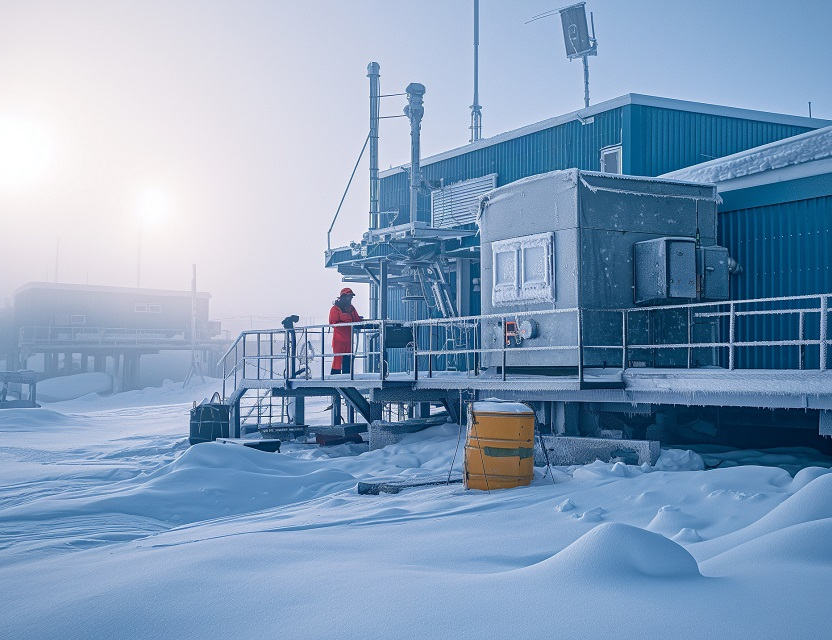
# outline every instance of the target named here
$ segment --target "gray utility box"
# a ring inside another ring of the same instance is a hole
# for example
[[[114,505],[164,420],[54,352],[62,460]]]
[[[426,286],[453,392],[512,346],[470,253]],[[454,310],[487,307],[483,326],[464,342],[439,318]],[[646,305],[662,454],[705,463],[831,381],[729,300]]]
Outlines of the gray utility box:
[[[728,265],[728,250],[720,246],[696,247],[695,238],[673,237],[663,237],[634,244],[635,272],[635,303],[640,304],[651,304],[664,305],[676,302],[727,300],[729,296]]]
[[[585,366],[621,366],[623,349],[594,349],[590,347],[622,345],[624,323],[619,309],[641,309],[650,304],[664,305],[727,298],[728,280],[727,250],[716,245],[718,196],[713,185],[581,171],[574,169],[537,175],[501,187],[484,196],[480,217],[482,314],[501,316],[483,320],[482,347],[493,352],[483,354],[483,365],[501,367],[504,356],[507,370],[560,374],[579,365],[578,312],[538,315],[532,312],[581,309]],[[628,344],[684,343],[687,339],[687,314],[680,310],[628,313]],[[659,349],[653,355],[635,354],[639,365],[686,366],[688,355],[685,350]],[[717,328],[710,319],[705,326],[693,327],[693,339],[711,340]],[[713,364],[713,354],[697,354],[699,364]],[[531,347],[559,347],[550,351]]]

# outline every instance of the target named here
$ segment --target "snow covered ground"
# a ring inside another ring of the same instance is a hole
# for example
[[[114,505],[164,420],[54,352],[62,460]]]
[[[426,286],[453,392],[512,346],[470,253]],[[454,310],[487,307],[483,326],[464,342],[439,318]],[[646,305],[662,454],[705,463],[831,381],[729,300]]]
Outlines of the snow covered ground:
[[[324,449],[289,444],[280,455],[213,443],[187,447],[189,402],[210,396],[217,384],[183,390],[179,384],[103,397],[92,395],[35,409],[0,410],[0,638],[619,638],[830,638],[828,594],[832,591],[832,475],[825,466],[832,462],[808,451],[739,452],[713,448],[702,453],[709,466],[722,461],[720,468],[702,471],[703,457],[688,451],[666,450],[654,468],[599,463],[538,473],[531,487],[488,493],[464,490],[458,485],[408,489],[396,495],[362,496],[354,490],[359,479],[447,474],[456,453],[455,472],[462,470],[456,425],[437,426],[380,451],[368,452],[365,444]]]

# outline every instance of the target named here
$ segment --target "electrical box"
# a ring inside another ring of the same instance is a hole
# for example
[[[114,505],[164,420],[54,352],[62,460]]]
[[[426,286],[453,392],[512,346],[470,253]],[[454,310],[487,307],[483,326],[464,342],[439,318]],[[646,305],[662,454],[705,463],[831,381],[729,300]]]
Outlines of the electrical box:
[[[716,301],[729,299],[729,288],[728,249],[720,246],[699,247],[697,261],[700,280],[700,301]]]
[[[662,237],[634,244],[635,276],[635,303],[640,304],[660,304],[680,299],[697,299],[697,266],[695,240],[691,238],[677,237]]]

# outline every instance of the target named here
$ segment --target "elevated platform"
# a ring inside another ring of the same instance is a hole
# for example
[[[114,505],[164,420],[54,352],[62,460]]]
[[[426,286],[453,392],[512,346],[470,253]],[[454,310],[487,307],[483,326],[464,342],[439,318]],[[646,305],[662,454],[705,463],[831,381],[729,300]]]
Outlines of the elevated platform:
[[[740,407],[758,410],[803,410],[817,412],[822,434],[832,422],[832,372],[830,368],[829,303],[832,294],[652,307],[647,312],[671,308],[683,324],[676,341],[659,340],[629,329],[638,325],[631,316],[645,309],[571,309],[460,318],[438,318],[407,323],[373,320],[353,324],[353,373],[329,374],[335,355],[327,350],[333,327],[324,325],[244,332],[223,357],[224,401],[234,407],[239,420],[273,418],[277,398],[282,417],[292,402],[302,418],[304,397],[331,396],[334,426],[340,423],[342,398],[346,403],[352,422],[357,411],[369,424],[380,419],[383,406],[407,405],[410,417],[426,418],[431,405],[442,404],[454,420],[464,420],[464,403],[490,397],[536,403],[544,419],[563,424],[566,405],[575,404],[589,412],[653,415],[662,407]],[[531,313],[536,319],[551,313],[574,319],[575,340],[550,344],[493,340],[493,321],[516,324]],[[778,335],[756,335],[747,319],[769,318],[779,329]],[[789,369],[742,368],[771,352],[779,357],[769,360],[791,364]],[[604,317],[608,327],[621,327],[606,334],[604,342],[585,340]],[[694,330],[697,321],[717,319],[712,331],[701,334]]]
[[[693,369],[630,368],[623,370],[587,369],[583,383],[575,376],[524,376],[507,374],[506,378],[474,375],[463,372],[443,372],[430,378],[413,379],[412,374],[391,374],[385,381],[372,374],[356,374],[354,380],[345,375],[329,376],[324,379],[241,379],[231,401],[249,389],[271,389],[274,396],[333,396],[341,389],[354,389],[371,396],[383,396],[386,401],[417,398],[425,401],[464,391],[472,400],[492,396],[508,399],[543,400],[573,402],[607,402],[639,404],[668,404],[710,406],[744,406],[766,408],[832,409],[832,370],[729,370],[717,368]]]

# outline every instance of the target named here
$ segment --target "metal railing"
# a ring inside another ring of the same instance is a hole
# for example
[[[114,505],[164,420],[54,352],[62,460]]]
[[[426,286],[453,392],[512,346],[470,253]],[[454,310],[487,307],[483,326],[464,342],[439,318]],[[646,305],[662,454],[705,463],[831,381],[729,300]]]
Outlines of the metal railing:
[[[223,398],[227,398],[229,389],[236,390],[241,380],[272,381],[284,382],[290,379],[313,379],[326,380],[334,378],[333,373],[327,373],[327,364],[331,365],[336,356],[349,357],[351,361],[350,372],[337,374],[338,379],[355,379],[356,375],[374,374],[383,379],[389,367],[380,365],[381,352],[376,345],[383,344],[388,322],[368,320],[356,323],[343,323],[336,325],[311,325],[287,329],[254,330],[242,332],[220,360],[223,379]],[[350,329],[351,351],[333,352],[331,346],[332,333],[336,326]]]
[[[57,346],[79,344],[93,344],[108,345],[156,343],[160,342],[183,343],[190,343],[190,330],[173,328],[149,329],[76,326],[59,327],[51,326],[23,326],[19,332],[19,342],[20,346],[39,345],[53,345]]]
[[[542,311],[512,312],[455,318],[437,318],[405,323],[374,320],[337,326],[350,327],[353,349],[346,354],[327,351],[333,325],[319,325],[242,333],[222,358],[224,397],[244,379],[284,381],[293,378],[316,378],[323,381],[362,378],[386,379],[390,374],[386,334],[393,326],[410,328],[413,339],[403,348],[409,365],[398,373],[399,379],[412,380],[444,374],[479,377],[486,367],[505,381],[519,355],[539,367],[561,366],[572,371],[582,383],[587,369],[650,367],[693,368],[714,365],[728,370],[766,368],[828,370],[830,294],[616,309],[554,309]],[[336,355],[351,355],[354,361],[349,374],[327,374],[327,364]],[[529,335],[533,326],[531,320],[540,328],[540,337]]]

